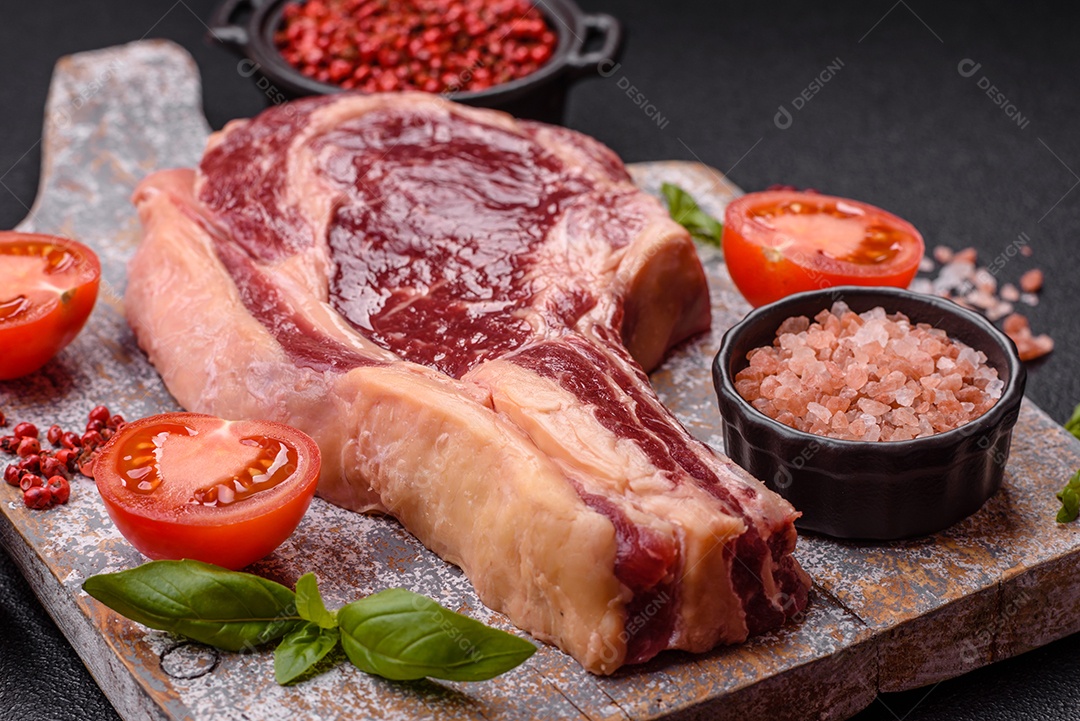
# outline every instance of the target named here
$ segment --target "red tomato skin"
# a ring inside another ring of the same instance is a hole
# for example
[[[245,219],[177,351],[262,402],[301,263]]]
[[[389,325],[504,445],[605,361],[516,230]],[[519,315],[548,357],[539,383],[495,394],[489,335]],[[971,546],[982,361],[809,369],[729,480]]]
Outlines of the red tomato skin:
[[[116,466],[124,438],[149,425],[175,423],[225,423],[216,417],[190,413],[168,413],[129,423],[104,446],[94,464],[95,481],[110,518],[129,543],[146,556],[154,560],[193,559],[235,570],[246,567],[270,554],[294,532],[310,505],[318,483],[321,460],[318,447],[312,439],[296,429],[281,424],[264,421],[237,422],[263,429],[276,429],[282,435],[273,435],[273,430],[266,432],[274,438],[287,441],[299,450],[304,460],[296,473],[281,485],[293,485],[285,498],[278,499],[257,511],[251,511],[249,505],[234,515],[231,506],[222,511],[220,522],[207,521],[206,517],[192,520],[177,516],[175,508],[154,508],[152,504],[131,502],[130,490],[123,488]],[[242,502],[249,504],[260,500],[257,496]]]
[[[73,240],[51,236],[11,231],[0,231],[0,245],[16,245],[24,243],[51,243],[72,251],[78,258],[81,271],[86,277],[76,282],[63,299],[56,299],[56,307],[44,314],[34,313],[24,322],[0,322],[0,380],[11,380],[35,372],[73,341],[88,320],[97,298],[100,281],[100,260],[90,248]],[[0,252],[0,263],[4,256]]]
[[[132,512],[121,504],[106,500],[106,509],[113,522],[127,541],[144,555],[153,560],[169,560],[192,559],[214,564],[232,570],[240,570],[269,555],[291,536],[310,506],[318,478],[317,474],[304,488],[302,493],[266,515],[226,526],[193,527],[169,520],[149,518]]]
[[[722,244],[726,264],[734,284],[751,305],[759,307],[795,293],[844,285],[908,287],[915,276],[924,251],[922,235],[911,224],[895,215],[871,205],[843,198],[793,191],[765,191],[745,195],[729,204],[725,217]],[[859,208],[911,237],[912,245],[904,250],[901,262],[882,267],[859,265],[849,262],[825,260],[799,263],[796,257],[775,252],[758,242],[766,231],[751,225],[745,212],[756,203],[774,201],[779,198],[800,198],[804,196],[807,202],[826,201],[839,201]]]

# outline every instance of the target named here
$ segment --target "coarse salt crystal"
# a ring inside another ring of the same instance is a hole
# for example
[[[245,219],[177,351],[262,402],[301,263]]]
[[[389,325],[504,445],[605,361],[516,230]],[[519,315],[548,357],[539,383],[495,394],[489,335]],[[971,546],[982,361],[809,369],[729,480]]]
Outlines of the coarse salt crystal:
[[[783,322],[777,332],[779,335],[788,334],[798,334],[806,331],[810,324],[808,318],[804,316],[796,316],[787,319]]]
[[[811,402],[807,404],[807,409],[808,413],[813,414],[823,421],[827,422],[831,421],[832,413],[824,406],[815,402]]]
[[[918,427],[918,419],[914,412],[907,408],[902,407],[892,411],[892,419],[895,424],[899,426],[907,426]]]
[[[889,410],[889,406],[869,398],[860,398],[856,405],[867,414],[871,416],[878,417],[882,416]]]
[[[925,278],[915,277],[909,286],[909,290],[913,292],[925,294],[933,294],[933,284],[931,280]]]
[[[844,379],[848,387],[855,390],[859,390],[866,385],[869,375],[865,366],[857,364],[853,364],[848,367]]]
[[[913,324],[902,314],[891,314],[879,307],[856,315],[840,300],[830,310],[818,313],[812,322],[805,316],[790,318],[779,327],[773,345],[755,349],[748,354],[749,366],[736,375],[736,390],[761,412],[798,430],[834,437],[872,441],[908,440],[955,428],[983,414],[1000,398],[1005,385],[982,352],[950,338],[944,331],[923,323]],[[1034,338],[1023,316],[1011,316],[1005,320],[1006,332],[1023,333],[1032,346],[1042,343],[1044,337]]]
[[[1036,293],[1042,289],[1043,281],[1043,272],[1039,269],[1032,269],[1027,271],[1021,276],[1019,284],[1022,291],[1026,293]]]
[[[852,338],[854,342],[857,346],[864,347],[876,342],[881,348],[885,347],[889,339],[888,332],[881,321],[876,319],[868,319],[866,323],[858,330]]]
[[[943,264],[951,262],[954,257],[954,253],[952,249],[946,246],[940,245],[933,248],[933,256],[938,262]]]

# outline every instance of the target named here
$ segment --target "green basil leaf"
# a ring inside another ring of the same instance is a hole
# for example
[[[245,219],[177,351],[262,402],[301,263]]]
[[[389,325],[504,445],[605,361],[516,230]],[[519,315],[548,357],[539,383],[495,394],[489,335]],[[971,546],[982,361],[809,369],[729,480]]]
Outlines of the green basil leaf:
[[[661,192],[666,199],[671,217],[690,232],[695,239],[720,247],[723,226],[718,220],[701,209],[691,195],[678,186],[670,183],[662,183]]]
[[[310,622],[304,624],[286,636],[275,650],[274,659],[275,678],[278,684],[285,685],[292,683],[311,669],[339,644],[339,632],[337,628],[324,628]]]
[[[1070,419],[1064,425],[1065,429],[1078,439],[1080,439],[1080,405],[1077,405]]]
[[[296,583],[296,604],[298,615],[305,620],[325,629],[337,628],[336,615],[327,610],[319,592],[316,577],[312,572],[302,576]]]
[[[345,606],[338,613],[343,648],[350,661],[363,671],[394,680],[409,680],[429,677],[457,681],[479,681],[492,678],[521,664],[535,652],[536,647],[530,642],[444,608],[429,598],[399,588],[386,590]]]
[[[1058,512],[1056,521],[1059,523],[1068,523],[1073,521],[1080,517],[1080,470],[1078,470],[1064,487],[1056,494],[1062,504]]]
[[[174,633],[228,651],[237,651],[259,645],[281,637],[298,625],[293,592],[284,586],[251,574],[229,571],[217,566],[190,560],[177,561],[153,561],[123,572],[91,576],[83,583],[83,589],[90,595],[124,616],[149,627]]]

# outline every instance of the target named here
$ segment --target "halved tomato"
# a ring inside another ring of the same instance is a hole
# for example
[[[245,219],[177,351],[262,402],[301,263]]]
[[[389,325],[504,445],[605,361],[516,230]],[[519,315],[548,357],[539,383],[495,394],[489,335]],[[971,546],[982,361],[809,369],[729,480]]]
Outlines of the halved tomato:
[[[911,224],[884,210],[862,202],[810,192],[775,190],[747,194],[731,202],[726,209],[722,241],[726,263],[735,285],[752,305],[760,306],[794,293],[842,285],[907,287],[916,273],[924,252],[923,237]]]
[[[73,340],[84,325],[96,301],[100,276],[99,259],[88,247],[72,240],[53,236],[0,230],[0,362],[0,380],[14,379],[36,371]]]
[[[290,426],[268,421],[227,421],[208,415],[189,413],[168,413],[138,420],[123,427],[101,450],[93,465],[94,477],[110,517],[127,540],[150,559],[194,559],[238,570],[268,555],[293,533],[311,502],[318,481],[321,459],[318,447],[309,436]]]

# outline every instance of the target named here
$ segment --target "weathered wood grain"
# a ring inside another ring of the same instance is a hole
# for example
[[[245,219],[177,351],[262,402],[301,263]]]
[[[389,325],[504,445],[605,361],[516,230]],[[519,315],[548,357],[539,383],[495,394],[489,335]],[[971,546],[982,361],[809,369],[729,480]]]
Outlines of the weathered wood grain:
[[[892,544],[856,544],[803,535],[796,554],[816,581],[811,605],[802,619],[775,633],[701,656],[672,653],[606,678],[592,677],[565,655],[545,645],[528,664],[490,683],[385,682],[344,665],[298,687],[280,688],[273,681],[271,652],[224,654],[128,623],[83,594],[79,585],[88,575],[130,567],[144,561],[113,529],[89,480],[75,482],[70,505],[43,514],[23,508],[15,491],[0,499],[0,537],[122,716],[128,719],[225,719],[418,718],[463,719],[846,718],[871,702],[877,692],[932,683],[1080,630],[1080,530],[1054,524],[1054,491],[1080,463],[1080,445],[1032,404],[1024,404],[1004,487],[980,512],[940,535]],[[138,348],[121,314],[126,263],[138,240],[137,220],[128,199],[136,181],[157,168],[194,165],[209,131],[200,110],[198,74],[189,55],[172,44],[150,41],[65,58],[57,66],[48,102],[41,193],[23,229],[75,236],[99,251],[104,271],[103,294],[87,328],[73,345],[36,375],[0,385],[0,406],[12,417],[77,427],[94,404],[105,401],[129,418],[177,408]],[[294,536],[253,570],[290,585],[304,572],[315,571],[331,608],[388,586],[406,586],[492,625],[513,629],[504,618],[482,606],[462,574],[430,553],[391,519],[351,514],[317,500]],[[702,246],[714,307],[713,330],[681,347],[652,378],[661,395],[699,439],[723,448],[708,366],[724,331],[749,309],[732,286],[718,251]],[[683,185],[716,215],[738,191],[717,172],[695,163],[660,162],[631,166],[637,183],[653,193],[664,179]]]

